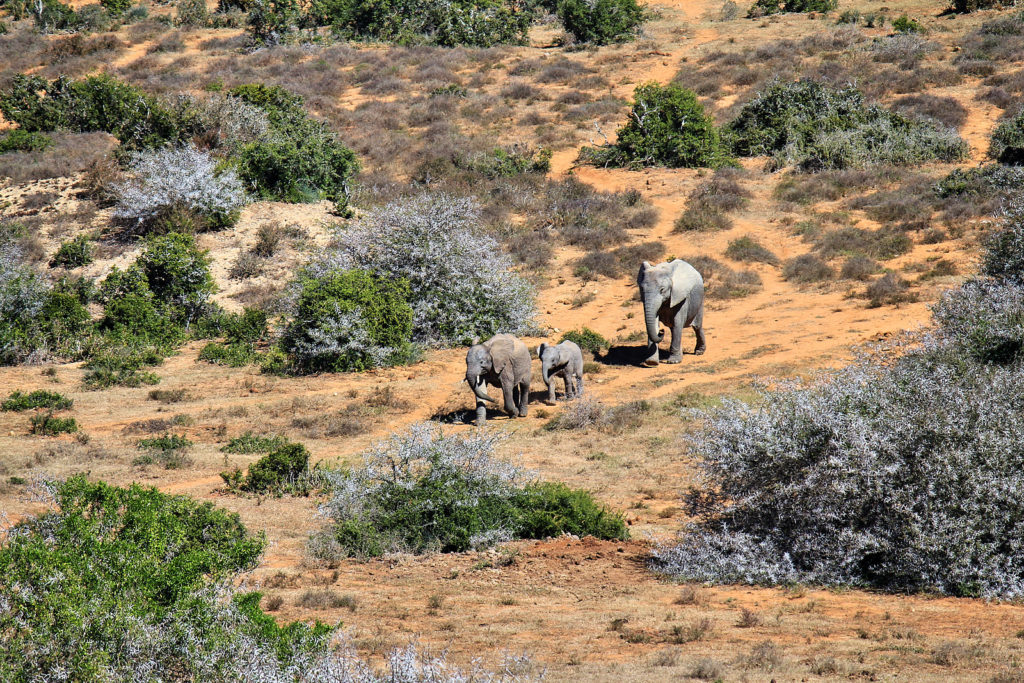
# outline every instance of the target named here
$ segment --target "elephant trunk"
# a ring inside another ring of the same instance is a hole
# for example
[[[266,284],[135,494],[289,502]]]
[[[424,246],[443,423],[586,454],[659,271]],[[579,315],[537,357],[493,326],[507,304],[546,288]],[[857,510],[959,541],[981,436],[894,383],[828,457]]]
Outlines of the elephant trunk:
[[[556,396],[555,393],[555,387],[551,378],[551,367],[549,363],[544,363],[542,366],[542,378],[548,390],[548,404],[554,404]]]
[[[664,335],[664,331],[659,329],[658,318],[657,316],[660,303],[655,295],[649,295],[644,297],[644,301],[645,319],[649,344],[648,352],[648,357],[645,361],[645,364],[652,365],[658,364],[659,360],[658,344],[662,341]]]
[[[484,388],[484,382],[481,377],[467,374],[466,380],[470,385],[476,397],[481,400],[487,402],[495,403],[497,402],[488,395]]]

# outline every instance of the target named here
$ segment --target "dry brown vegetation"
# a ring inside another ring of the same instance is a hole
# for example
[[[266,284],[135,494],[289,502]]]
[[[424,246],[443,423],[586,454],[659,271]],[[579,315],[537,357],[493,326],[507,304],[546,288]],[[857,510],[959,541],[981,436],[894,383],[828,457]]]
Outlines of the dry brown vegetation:
[[[982,162],[995,122],[1024,95],[1024,36],[1005,36],[994,46],[975,31],[1010,10],[941,17],[944,2],[915,0],[898,7],[924,24],[928,34],[891,37],[888,29],[836,24],[836,13],[727,19],[718,2],[661,0],[640,41],[601,49],[552,47],[553,28],[535,27],[530,46],[475,49],[362,45],[286,46],[249,51],[241,28],[175,30],[153,18],[92,36],[42,36],[14,23],[0,39],[0,82],[19,72],[78,76],[106,70],[154,94],[200,93],[258,80],[294,90],[357,152],[364,165],[353,193],[357,210],[377,205],[424,187],[480,196],[486,228],[505,244],[539,288],[539,322],[555,336],[586,325],[614,341],[611,350],[587,360],[587,390],[616,421],[571,429],[544,429],[564,408],[533,405],[526,420],[493,419],[491,426],[510,435],[500,448],[547,478],[591,490],[601,502],[625,512],[634,540],[621,543],[569,538],[514,543],[486,552],[315,565],[305,553],[306,539],[321,525],[313,498],[227,496],[218,472],[252,464],[259,456],[222,453],[226,440],[248,431],[286,436],[306,444],[314,459],[348,462],[371,442],[418,420],[439,419],[451,430],[473,429],[457,420],[473,404],[462,380],[464,350],[431,350],[415,365],[355,374],[279,377],[196,362],[201,344],[190,344],[156,368],[160,386],[84,391],[77,363],[0,368],[0,394],[50,388],[73,398],[79,435],[32,436],[26,415],[0,412],[0,508],[13,519],[33,511],[22,481],[81,472],[118,484],[138,481],[237,510],[250,528],[267,532],[272,544],[255,576],[276,619],[342,620],[360,652],[377,656],[416,637],[466,663],[477,656],[493,664],[507,651],[528,651],[553,680],[812,680],[845,678],[917,680],[1020,680],[1024,610],[1019,605],[854,591],[675,585],[654,577],[645,564],[652,543],[669,539],[687,518],[678,497],[695,474],[686,454],[686,432],[700,426],[684,409],[712,406],[723,396],[746,397],[757,377],[799,377],[847,361],[851,348],[924,323],[937,294],[975,270],[976,248],[997,201],[937,199],[931,188],[953,165],[822,172],[763,172],[763,158],[726,171],[573,167],[579,148],[613,136],[637,83],[675,80],[695,90],[719,124],[772,79],[810,76],[841,84],[854,80],[870,99],[955,126],[971,146],[971,163]],[[43,267],[62,241],[82,232],[99,234],[94,262],[73,273],[94,278],[131,262],[141,247],[112,233],[111,208],[96,196],[114,140],[103,134],[57,134],[46,152],[0,154],[0,215],[29,225],[25,257]],[[260,202],[247,206],[235,228],[198,236],[210,254],[221,306],[279,309],[281,289],[299,265],[331,241],[331,205]],[[707,354],[653,370],[635,366],[646,340],[634,282],[638,263],[679,257],[692,262],[708,280]],[[498,145],[553,149],[551,173],[489,179],[466,164]],[[138,463],[137,440],[172,429],[195,443],[179,468]],[[583,214],[566,215],[569,198],[586,197]],[[876,5],[856,0],[839,8],[878,12]],[[764,252],[729,248],[746,237]],[[174,10],[153,5],[151,16]]]

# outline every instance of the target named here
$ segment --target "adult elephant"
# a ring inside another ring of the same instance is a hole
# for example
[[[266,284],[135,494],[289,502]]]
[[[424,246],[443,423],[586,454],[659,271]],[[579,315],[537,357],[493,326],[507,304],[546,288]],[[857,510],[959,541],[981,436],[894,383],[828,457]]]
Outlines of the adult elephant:
[[[659,345],[665,334],[659,327],[659,321],[671,330],[670,356],[665,362],[678,364],[681,360],[681,345],[682,329],[692,327],[696,335],[695,355],[704,354],[706,343],[703,328],[704,298],[704,286],[701,274],[692,266],[684,261],[677,259],[671,262],[653,265],[645,260],[638,271],[637,282],[644,309],[646,327],[649,344],[649,354],[644,364],[656,366],[659,362]]]
[[[504,409],[511,417],[527,415],[531,374],[531,358],[529,350],[525,344],[514,336],[506,334],[497,334],[485,342],[471,346],[466,357],[466,378],[476,397],[476,424],[481,427],[486,419],[486,402],[498,403],[487,394],[486,385],[500,386],[504,397]]]

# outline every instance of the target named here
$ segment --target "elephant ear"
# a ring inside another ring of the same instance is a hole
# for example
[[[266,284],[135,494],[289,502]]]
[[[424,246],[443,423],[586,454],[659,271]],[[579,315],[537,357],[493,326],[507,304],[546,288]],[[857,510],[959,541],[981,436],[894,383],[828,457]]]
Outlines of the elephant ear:
[[[514,342],[513,338],[502,335],[493,338],[490,349],[492,362],[492,371],[500,375],[511,363],[514,350]]]
[[[670,306],[674,307],[678,305],[684,300],[688,298],[695,283],[692,270],[685,262],[678,261],[675,265],[672,271],[672,281],[670,302]]]
[[[547,344],[542,342],[537,348],[537,357],[543,361],[543,356],[544,352],[547,347]]]

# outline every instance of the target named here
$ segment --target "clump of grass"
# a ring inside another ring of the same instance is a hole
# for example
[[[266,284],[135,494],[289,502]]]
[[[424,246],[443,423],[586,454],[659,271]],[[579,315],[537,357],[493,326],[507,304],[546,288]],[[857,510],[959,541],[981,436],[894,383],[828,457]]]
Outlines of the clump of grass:
[[[844,279],[851,279],[863,281],[869,280],[872,276],[880,271],[881,267],[875,260],[863,255],[855,255],[848,258],[844,263],[840,272],[840,277]]]
[[[895,273],[890,272],[868,285],[866,292],[870,308],[875,308],[885,305],[893,305],[916,300],[916,295],[909,292],[909,283],[904,279]]]
[[[311,589],[306,591],[302,594],[297,602],[298,606],[310,609],[336,609],[343,608],[347,609],[351,612],[355,612],[358,606],[358,602],[354,596],[350,595],[341,595],[334,591],[329,589]]]
[[[180,469],[189,463],[186,452],[194,444],[183,435],[167,433],[159,437],[140,440],[136,446],[145,453],[134,460],[135,465],[149,465],[157,463],[161,464],[167,469]]]
[[[750,628],[762,625],[762,618],[758,613],[748,608],[742,608],[741,613],[736,625],[740,628]]]
[[[172,403],[178,403],[189,399],[189,394],[187,390],[183,388],[175,389],[154,389],[149,392],[148,397],[152,400],[167,404]]]
[[[752,236],[747,235],[730,241],[724,253],[728,258],[742,262],[759,262],[771,265],[779,265],[779,258]]]
[[[783,278],[788,281],[800,283],[817,282],[832,279],[835,275],[835,271],[826,261],[814,254],[805,254],[786,261],[783,266]]]
[[[31,409],[46,408],[52,410],[62,410],[72,408],[73,400],[64,396],[60,393],[43,390],[36,390],[26,394],[16,390],[9,395],[0,405],[0,410],[7,412],[18,412]]]
[[[268,453],[283,445],[289,441],[286,438],[278,435],[270,436],[260,436],[247,431],[243,434],[230,440],[227,445],[221,448],[221,452],[236,454]]]

